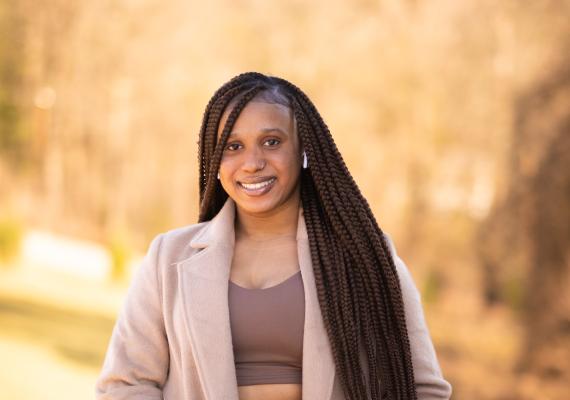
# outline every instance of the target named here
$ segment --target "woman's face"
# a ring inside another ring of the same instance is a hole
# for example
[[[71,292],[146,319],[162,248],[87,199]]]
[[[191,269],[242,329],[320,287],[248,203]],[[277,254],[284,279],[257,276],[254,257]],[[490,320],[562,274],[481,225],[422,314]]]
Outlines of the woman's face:
[[[219,173],[222,186],[227,193],[241,210],[249,214],[268,215],[286,206],[290,202],[299,201],[294,197],[299,195],[298,187],[301,164],[300,146],[292,112],[287,106],[252,100],[244,107],[233,127],[223,152]],[[230,110],[226,110],[221,120],[218,132],[219,140]]]

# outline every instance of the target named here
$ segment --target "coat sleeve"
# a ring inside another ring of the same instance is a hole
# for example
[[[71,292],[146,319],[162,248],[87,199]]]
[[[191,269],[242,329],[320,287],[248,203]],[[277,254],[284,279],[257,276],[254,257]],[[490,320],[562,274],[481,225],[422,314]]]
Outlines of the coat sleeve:
[[[389,235],[384,233],[394,260],[401,286],[405,310],[407,327],[411,349],[417,395],[419,400],[441,400],[450,398],[452,391],[450,383],[443,378],[442,374],[424,316],[420,294],[406,265],[398,255],[393,242]]]
[[[160,234],[152,242],[141,264],[137,269],[127,293],[126,298],[113,330],[101,372],[95,384],[95,396],[97,400],[111,400],[134,399],[156,400],[163,399],[162,388],[168,376],[169,360],[169,351],[162,311],[160,286],[158,278],[158,257],[162,239]]]

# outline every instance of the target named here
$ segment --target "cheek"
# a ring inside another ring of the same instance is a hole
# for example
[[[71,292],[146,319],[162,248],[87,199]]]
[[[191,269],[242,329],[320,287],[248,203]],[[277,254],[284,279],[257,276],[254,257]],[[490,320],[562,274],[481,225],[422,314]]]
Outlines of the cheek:
[[[285,175],[283,176],[290,180],[294,180],[299,172],[300,165],[295,158],[290,155],[286,155],[274,160],[274,164],[278,170],[280,174]]]
[[[222,186],[226,191],[230,190],[231,191],[233,187],[235,176],[235,170],[234,163],[230,161],[222,161],[219,171],[220,175],[220,182]]]
[[[236,159],[237,158],[222,158],[220,165],[220,171],[224,173],[225,174],[231,174],[235,170],[238,163]]]

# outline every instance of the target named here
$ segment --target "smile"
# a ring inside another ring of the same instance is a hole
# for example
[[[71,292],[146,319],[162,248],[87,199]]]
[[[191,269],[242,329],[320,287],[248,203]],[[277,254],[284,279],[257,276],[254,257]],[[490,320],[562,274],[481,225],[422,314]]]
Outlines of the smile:
[[[238,182],[238,186],[249,194],[254,195],[260,195],[265,193],[269,191],[273,185],[277,178],[270,178],[270,179],[262,182],[253,184],[249,184]]]

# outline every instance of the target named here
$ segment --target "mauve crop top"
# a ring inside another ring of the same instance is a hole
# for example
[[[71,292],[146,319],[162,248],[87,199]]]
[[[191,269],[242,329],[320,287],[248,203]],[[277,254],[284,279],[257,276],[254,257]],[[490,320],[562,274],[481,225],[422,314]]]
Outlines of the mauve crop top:
[[[304,291],[300,270],[277,285],[262,289],[247,289],[229,281],[229,291],[228,295],[233,348],[237,381],[238,386],[275,383],[302,383],[302,367],[304,316]]]

